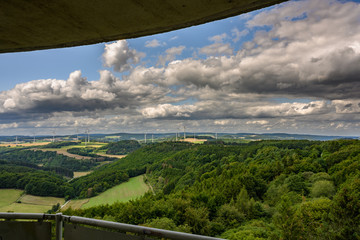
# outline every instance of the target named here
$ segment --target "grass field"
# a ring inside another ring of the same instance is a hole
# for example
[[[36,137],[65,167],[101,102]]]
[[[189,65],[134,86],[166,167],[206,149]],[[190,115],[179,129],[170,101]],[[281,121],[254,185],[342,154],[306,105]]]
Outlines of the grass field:
[[[126,155],[112,155],[101,152],[96,152],[97,156],[98,155],[109,157],[118,158],[120,159],[126,157]]]
[[[22,190],[10,189],[0,189],[0,212],[12,212],[35,213],[43,213],[47,211],[52,208],[52,206],[58,203],[61,205],[64,203],[64,199],[60,198],[48,197],[43,197],[28,195],[24,195],[20,197],[23,192]],[[18,202],[15,201],[22,201]]]
[[[33,142],[35,143],[31,142],[27,142],[29,143],[21,143],[17,144],[13,143],[1,143],[0,146],[11,147],[24,147],[41,146],[46,145],[50,143],[51,142]]]
[[[186,138],[185,140],[183,139],[179,141],[184,141],[192,143],[202,144],[206,141],[208,140],[206,139],[198,139],[194,138],[196,139],[192,138]]]
[[[87,208],[103,204],[110,204],[114,203],[118,201],[121,202],[125,202],[137,198],[141,196],[149,190],[148,186],[143,179],[143,175],[129,179],[129,181],[116,186],[95,197],[89,199],[89,202],[83,205],[82,208]]]
[[[75,200],[71,200],[62,210],[69,208],[77,209],[82,208],[87,208],[103,204],[112,204],[116,202],[125,202],[139,197],[146,193],[149,189],[149,186],[145,183],[143,179],[143,175],[129,179],[129,181],[118,185],[106,191],[95,197],[87,199]]]
[[[74,178],[85,176],[91,173],[93,171],[89,171],[85,172],[74,172]]]
[[[0,209],[11,204],[17,200],[21,195],[23,191],[22,190],[12,189],[0,189]]]
[[[29,195],[25,195],[20,199],[21,203],[25,204],[42,205],[49,206],[56,205],[58,202],[60,205],[64,204],[65,200],[63,198],[49,197],[44,197]]]
[[[73,209],[79,209],[85,204],[90,201],[88,200],[90,199],[82,199],[78,200],[71,200],[65,207],[60,210],[65,210],[71,207]]]

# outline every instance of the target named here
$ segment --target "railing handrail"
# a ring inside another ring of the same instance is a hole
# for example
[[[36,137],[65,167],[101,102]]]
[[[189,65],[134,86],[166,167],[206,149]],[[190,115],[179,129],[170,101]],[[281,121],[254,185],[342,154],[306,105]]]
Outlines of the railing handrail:
[[[141,226],[108,221],[89,218],[74,216],[69,216],[60,214],[62,213],[54,214],[28,213],[0,213],[0,219],[23,219],[46,220],[56,220],[57,224],[57,235],[57,240],[62,238],[61,231],[62,233],[61,227],[63,222],[67,222],[77,224],[82,224],[99,227],[114,229],[119,230],[125,232],[129,232],[143,235],[159,237],[171,239],[176,240],[222,240],[219,238],[217,238],[199,235],[187,233],[173,231]]]

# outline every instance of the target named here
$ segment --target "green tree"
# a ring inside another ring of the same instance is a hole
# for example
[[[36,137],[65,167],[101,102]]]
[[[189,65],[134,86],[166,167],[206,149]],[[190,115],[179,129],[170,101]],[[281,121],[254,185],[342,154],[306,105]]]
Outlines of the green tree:
[[[331,198],[336,192],[335,186],[334,185],[331,181],[321,180],[316,182],[312,185],[310,196],[315,197],[313,198],[324,197]]]

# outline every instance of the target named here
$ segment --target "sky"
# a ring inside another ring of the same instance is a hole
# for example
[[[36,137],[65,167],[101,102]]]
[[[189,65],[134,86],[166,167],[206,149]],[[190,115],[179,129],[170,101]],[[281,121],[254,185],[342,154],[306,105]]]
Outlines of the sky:
[[[305,0],[301,1],[291,1],[253,12],[185,29],[144,37],[78,47],[17,53],[0,54],[0,135],[7,135],[58,134],[71,134],[89,129],[91,133],[114,133],[119,132],[154,133],[177,132],[185,126],[188,132],[216,132],[289,133],[350,136],[360,136],[360,1]]]

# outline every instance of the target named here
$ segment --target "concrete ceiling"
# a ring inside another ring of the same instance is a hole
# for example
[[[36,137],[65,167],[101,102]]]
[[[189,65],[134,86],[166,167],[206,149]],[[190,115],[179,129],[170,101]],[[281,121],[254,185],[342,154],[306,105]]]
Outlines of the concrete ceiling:
[[[122,39],[127,39],[164,32],[200,24],[232,16],[251,11],[285,1],[286,0],[6,0],[0,2],[0,53],[25,51],[76,46]]]

